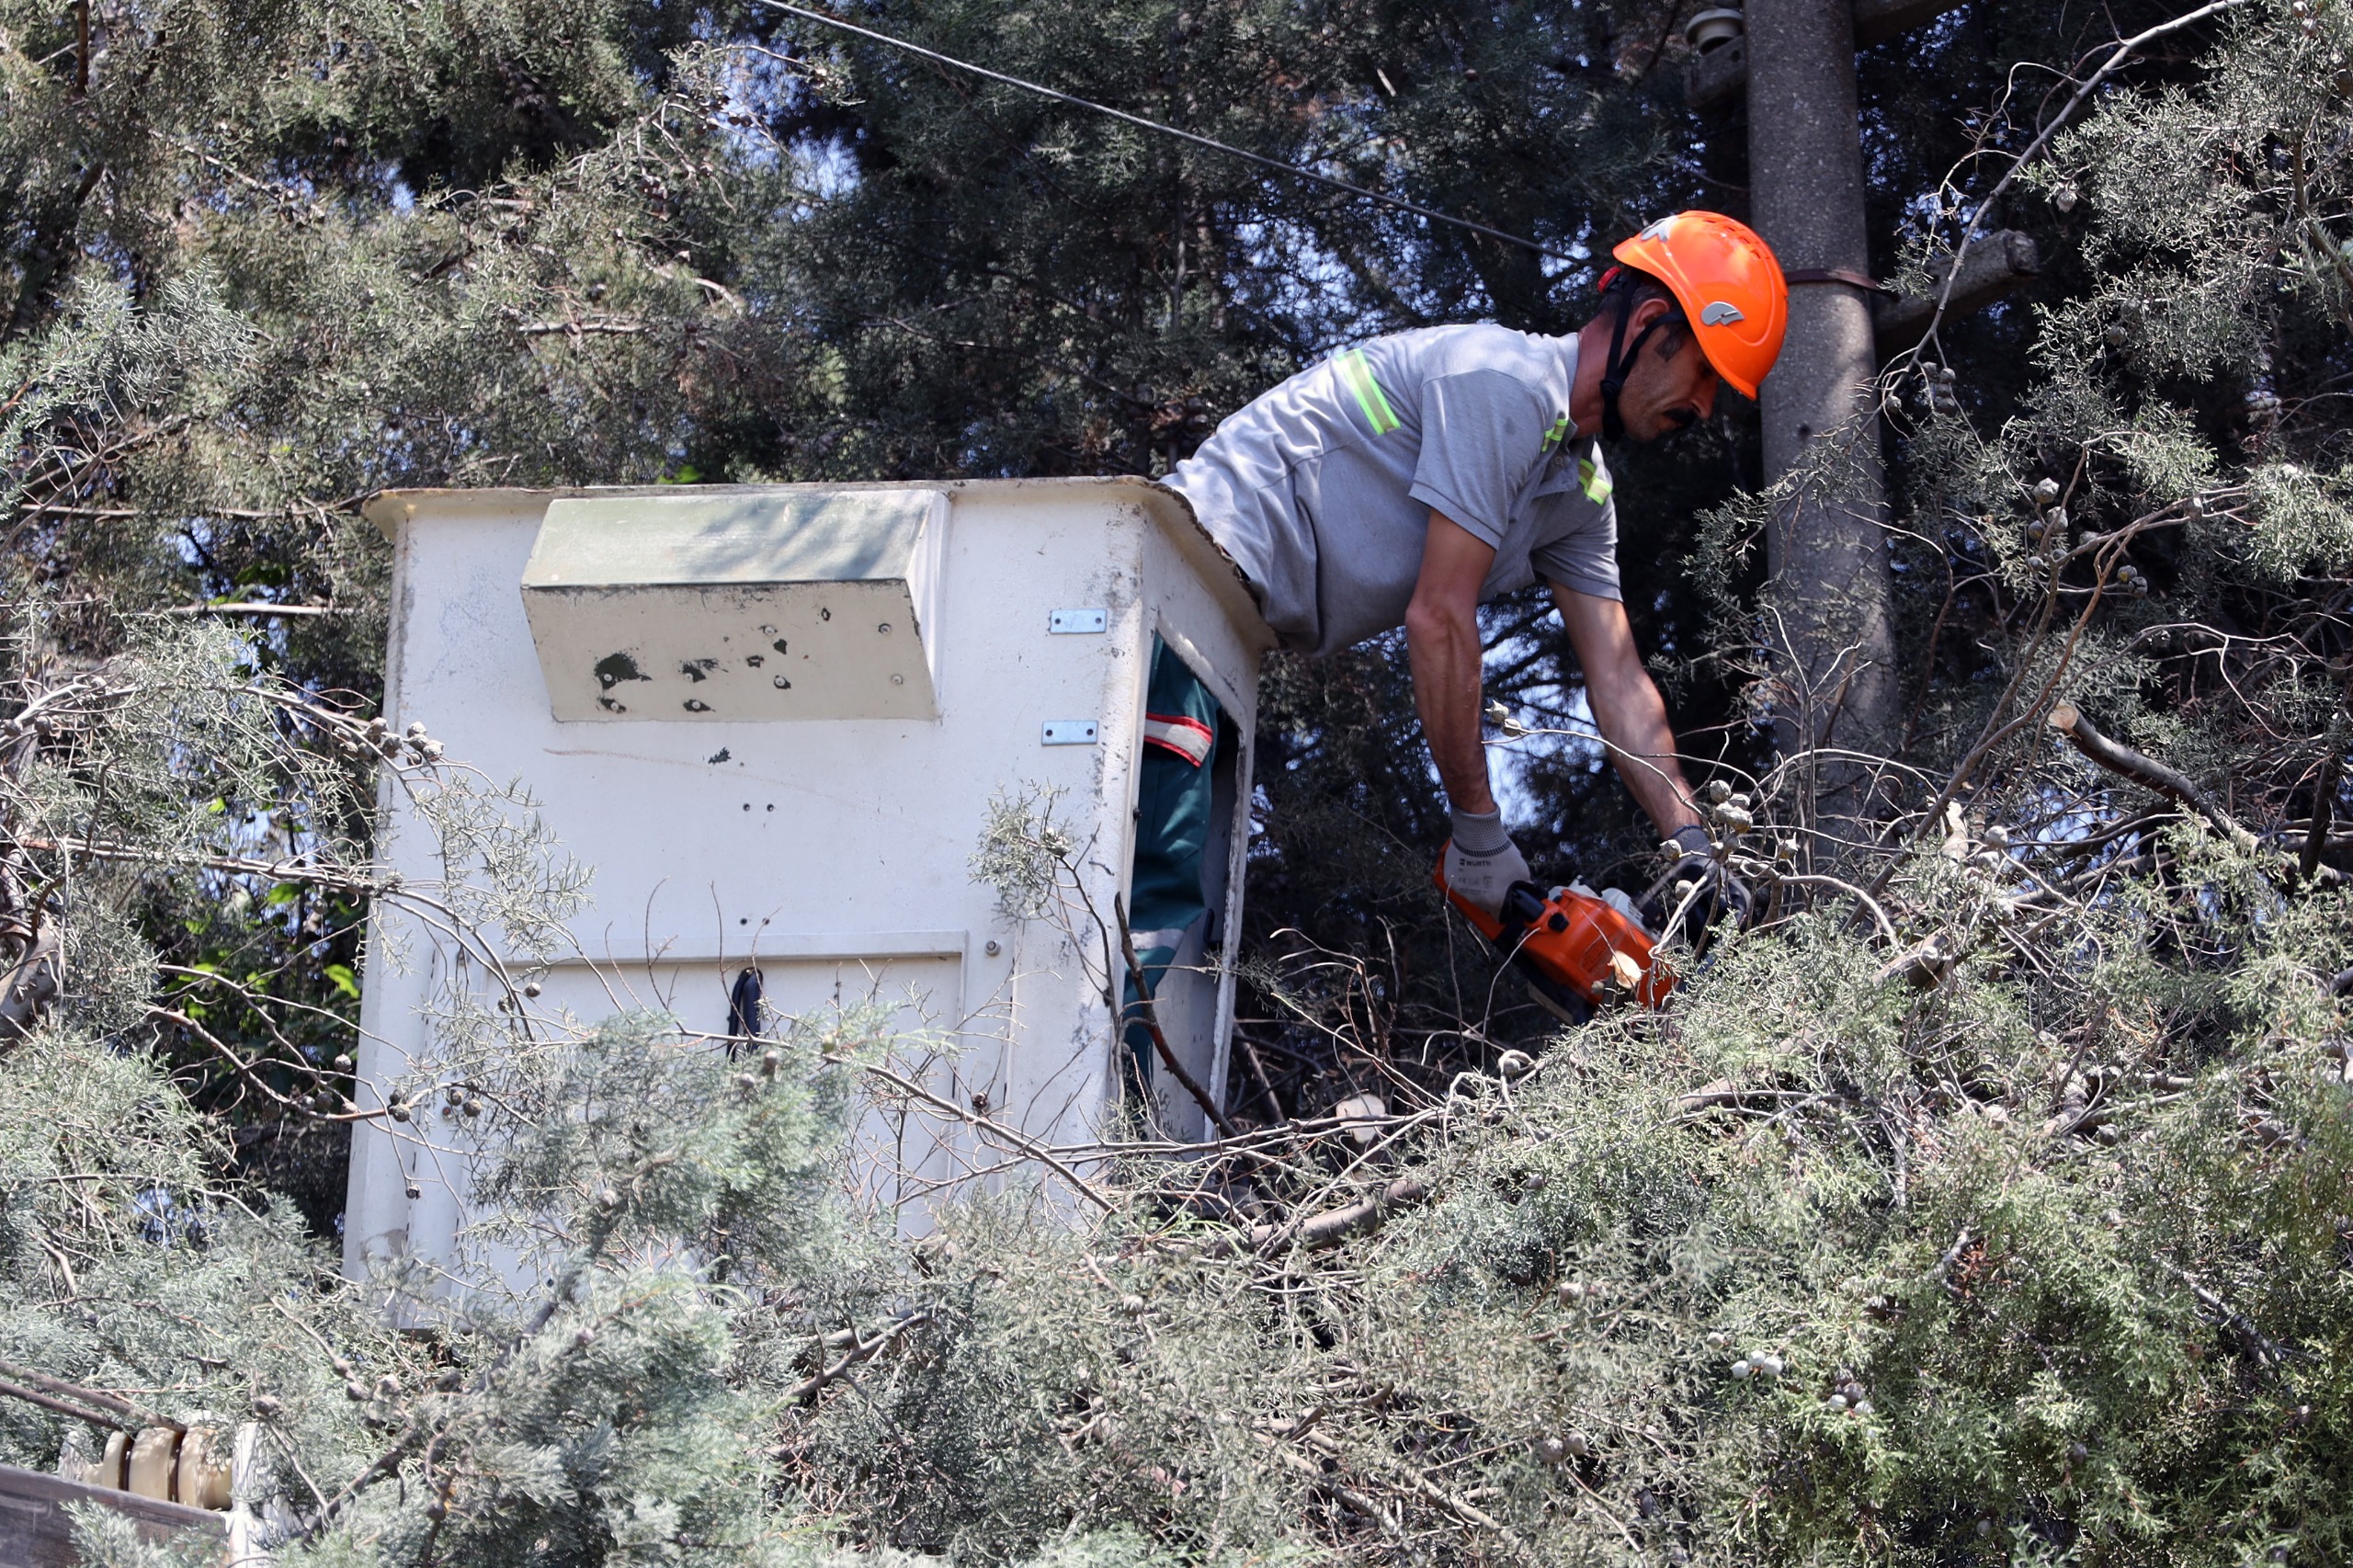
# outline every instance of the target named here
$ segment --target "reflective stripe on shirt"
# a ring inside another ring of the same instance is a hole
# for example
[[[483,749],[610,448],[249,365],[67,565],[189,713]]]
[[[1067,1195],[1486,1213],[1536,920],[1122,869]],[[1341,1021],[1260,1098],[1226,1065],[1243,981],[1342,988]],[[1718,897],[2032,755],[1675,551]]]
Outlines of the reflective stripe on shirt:
[[[1353,395],[1374,436],[1384,435],[1397,428],[1400,423],[1360,349],[1351,349],[1338,357],[1336,363],[1342,380]]]
[[[1580,459],[1577,465],[1578,481],[1583,493],[1589,501],[1598,506],[1609,500],[1613,493],[1613,484],[1607,473],[1599,471],[1589,454]]]

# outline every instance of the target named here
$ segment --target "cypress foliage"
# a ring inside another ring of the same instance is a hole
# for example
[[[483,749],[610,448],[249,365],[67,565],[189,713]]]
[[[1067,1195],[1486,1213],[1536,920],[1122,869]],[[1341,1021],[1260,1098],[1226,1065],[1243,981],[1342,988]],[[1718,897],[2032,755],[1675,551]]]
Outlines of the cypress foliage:
[[[1931,276],[1979,212],[2043,242],[2043,281],[1890,366],[1911,721],[1883,842],[1834,858],[1756,743],[1754,445],[1731,413],[1695,448],[1624,465],[1630,595],[1689,716],[1723,726],[1716,832],[1768,895],[1759,928],[1719,935],[1665,1011],[1558,1030],[1447,935],[1423,883],[1438,821],[1393,647],[1270,671],[1252,1031],[1289,1125],[1247,1104],[1248,1148],[1182,1166],[1094,1152],[1082,1173],[1101,1206],[1051,1210],[1029,1184],[950,1201],[915,1246],[845,1180],[856,1118],[892,1096],[877,1017],[805,1017],[737,1060],[655,1015],[570,1030],[534,1009],[528,967],[581,888],[529,801],[370,719],[383,565],[351,502],[381,485],[1162,471],[1254,391],[1353,334],[1473,314],[1565,331],[1593,268],[1549,263],[749,7],[394,4],[0,7],[0,407],[8,602],[0,651],[0,1358],[182,1419],[259,1420],[288,1562],[1229,1562],[2329,1563],[2346,1559],[2353,1228],[2347,802],[2353,496],[2342,395],[2353,302],[2346,15],[2315,0],[2253,0],[2154,42],[2077,108],[2017,87],[2021,60],[2088,75],[2111,35],[1988,0],[1863,59],[1881,265],[1908,284]],[[943,50],[1576,252],[1671,204],[1737,205],[1739,127],[1686,114],[1666,10],[1267,4],[939,4],[859,14]],[[328,1256],[350,1119],[384,1114],[405,1137],[479,1141],[491,1212],[462,1292],[422,1267],[344,1281]],[[349,1099],[358,925],[370,900],[429,901],[475,952],[514,957],[381,1114]],[[1654,869],[1586,753],[1564,746],[1523,776],[1552,851],[1637,885]],[[1495,692],[1540,728],[1574,713],[1575,673],[1528,606],[1502,607]],[[370,858],[377,789],[407,790],[446,850],[438,886],[392,886]],[[77,1422],[0,1397],[0,1458],[47,1469]],[[157,1560],[94,1517],[91,1562]],[[1392,1108],[1346,1124],[1327,1109],[1377,1085]]]

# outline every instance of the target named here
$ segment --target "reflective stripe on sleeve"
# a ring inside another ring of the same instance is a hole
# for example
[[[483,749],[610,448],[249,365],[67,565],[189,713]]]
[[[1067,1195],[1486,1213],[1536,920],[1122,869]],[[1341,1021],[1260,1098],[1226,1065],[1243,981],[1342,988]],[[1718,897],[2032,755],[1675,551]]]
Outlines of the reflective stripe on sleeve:
[[[1580,484],[1586,498],[1597,506],[1607,502],[1613,493],[1613,483],[1609,479],[1600,473],[1590,456],[1579,459],[1577,470]]]
[[[1215,734],[1209,725],[1188,716],[1147,713],[1144,727],[1146,744],[1159,745],[1183,757],[1194,767],[1203,767],[1214,749]]]
[[[1399,421],[1374,377],[1361,350],[1351,349],[1339,356],[1336,362],[1338,374],[1354,396],[1374,435],[1384,435],[1399,426]]]

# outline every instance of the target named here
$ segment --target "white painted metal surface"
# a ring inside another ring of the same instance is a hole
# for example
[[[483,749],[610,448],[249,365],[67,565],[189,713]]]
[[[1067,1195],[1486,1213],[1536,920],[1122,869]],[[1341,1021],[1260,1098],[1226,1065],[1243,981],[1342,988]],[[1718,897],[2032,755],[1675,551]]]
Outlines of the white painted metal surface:
[[[1233,985],[1218,955],[1222,932],[1238,929],[1259,657],[1274,642],[1235,571],[1173,493],[1142,481],[1061,480],[881,486],[388,493],[369,505],[397,552],[385,708],[396,729],[421,720],[455,761],[527,782],[568,852],[594,869],[591,908],[571,925],[572,956],[545,972],[537,1007],[583,1020],[648,1004],[671,1008],[690,1028],[723,1034],[729,985],[747,963],[760,967],[770,1008],[789,1014],[870,997],[893,1005],[926,1083],[1039,1137],[1076,1142],[1103,1128],[1120,1094],[1114,1018],[1103,994],[1101,949],[1045,921],[1009,922],[969,870],[993,795],[1031,788],[1061,791],[1061,813],[1084,844],[1087,898],[1105,914],[1127,887],[1145,688],[1155,632],[1205,680],[1232,721],[1206,932],[1196,932],[1163,996],[1166,1032],[1192,1072],[1222,1096]],[[406,1253],[455,1263],[465,1222],[466,1158],[461,1133],[427,1116],[405,1131],[359,1124],[345,1233],[347,1268]],[[464,964],[424,926],[380,909],[370,934],[359,1070],[364,1091],[433,1056],[426,1017],[471,981]],[[709,642],[772,625],[796,657],[816,615],[860,595],[896,596],[856,641],[807,644],[842,707],[828,718],[767,706],[772,649]],[[387,793],[386,855],[405,878],[430,880],[425,835]],[[1201,1114],[1163,1074],[1154,1094],[1165,1128],[1198,1137]],[[607,687],[593,677],[597,661],[634,649],[664,676]],[[957,1149],[928,1141],[881,1158],[946,1175]],[[821,549],[762,537],[814,517],[834,530]],[[1101,634],[1058,631],[1055,617],[1075,606],[1103,612]],[[1049,723],[1092,723],[1092,744],[1046,744]],[[885,637],[912,653],[901,664],[870,659]],[[923,707],[895,708],[921,675]],[[679,665],[713,659],[698,681]]]
[[[554,498],[546,507],[520,585],[554,719],[568,722],[659,718],[705,722],[936,717],[932,632],[940,592],[940,556],[949,509],[946,493],[934,489],[733,491],[712,495],[698,486],[651,495]]]

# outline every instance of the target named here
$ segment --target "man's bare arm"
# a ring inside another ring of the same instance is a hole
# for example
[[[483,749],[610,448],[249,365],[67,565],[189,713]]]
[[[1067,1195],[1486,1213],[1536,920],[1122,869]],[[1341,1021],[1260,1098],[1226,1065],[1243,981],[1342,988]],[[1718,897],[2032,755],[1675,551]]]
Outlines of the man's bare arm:
[[[1496,552],[1490,547],[1445,516],[1433,510],[1415,589],[1404,616],[1416,707],[1426,738],[1453,809],[1483,814],[1495,811],[1482,738],[1483,651],[1477,617],[1480,592]]]
[[[1588,702],[1618,771],[1664,838],[1700,821],[1677,756],[1677,743],[1662,698],[1642,663],[1622,603],[1553,585],[1551,590],[1585,675]]]

